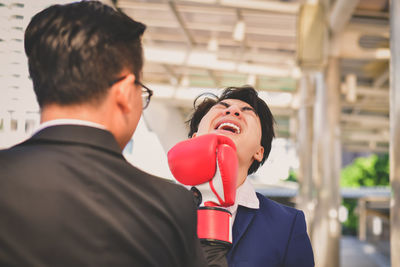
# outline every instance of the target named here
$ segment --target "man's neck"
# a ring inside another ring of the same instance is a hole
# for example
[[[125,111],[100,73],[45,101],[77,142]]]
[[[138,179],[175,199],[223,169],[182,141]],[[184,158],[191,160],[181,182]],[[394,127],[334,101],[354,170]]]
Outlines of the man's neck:
[[[37,132],[43,129],[51,126],[62,125],[76,125],[87,126],[102,129],[106,129],[103,125],[89,121],[73,119],[57,119],[53,120],[49,120],[41,123],[39,127],[36,131]]]
[[[239,166],[238,173],[238,181],[237,188],[242,185],[247,178],[248,168]]]
[[[49,104],[43,107],[41,111],[41,123],[57,120],[77,120],[96,124],[112,133],[122,150],[130,139],[125,137],[126,136],[124,125],[118,124],[121,120],[111,101],[107,101],[108,97],[105,101],[96,106],[91,104],[75,105],[62,106],[54,104]]]
[[[100,109],[95,110],[91,107],[80,105],[66,106],[62,106],[51,104],[42,108],[41,113],[41,124],[49,121],[60,120],[74,120],[85,121],[102,125],[106,128],[105,118],[102,113]]]

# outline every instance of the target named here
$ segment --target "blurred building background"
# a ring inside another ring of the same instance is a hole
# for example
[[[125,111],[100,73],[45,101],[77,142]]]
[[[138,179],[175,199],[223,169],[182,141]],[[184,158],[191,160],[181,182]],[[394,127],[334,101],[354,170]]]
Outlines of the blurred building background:
[[[145,56],[144,83],[155,91],[150,106],[144,113],[134,136],[124,151],[126,158],[134,165],[156,175],[172,180],[166,161],[166,152],[176,143],[187,138],[186,120],[193,106],[194,97],[204,92],[218,93],[225,87],[249,84],[255,87],[275,115],[277,135],[269,158],[262,168],[249,178],[258,191],[275,200],[305,210],[317,266],[363,266],[400,266],[400,255],[392,252],[400,250],[399,186],[400,180],[398,134],[400,84],[392,73],[400,72],[400,68],[396,63],[400,58],[399,0],[191,0],[109,0],[104,2],[119,9],[148,27],[143,39]],[[31,135],[40,123],[39,110],[29,78],[23,46],[24,30],[33,14],[52,4],[72,2],[59,0],[0,0],[0,148],[6,148],[23,140]]]

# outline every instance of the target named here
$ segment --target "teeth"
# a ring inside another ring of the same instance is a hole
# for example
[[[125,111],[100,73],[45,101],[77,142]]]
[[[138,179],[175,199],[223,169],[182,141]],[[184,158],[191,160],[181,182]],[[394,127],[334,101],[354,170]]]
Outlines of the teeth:
[[[224,126],[228,126],[234,129],[235,129],[236,133],[239,134],[240,134],[240,129],[237,125],[230,123],[221,123],[223,124],[219,125],[218,129],[222,129]]]

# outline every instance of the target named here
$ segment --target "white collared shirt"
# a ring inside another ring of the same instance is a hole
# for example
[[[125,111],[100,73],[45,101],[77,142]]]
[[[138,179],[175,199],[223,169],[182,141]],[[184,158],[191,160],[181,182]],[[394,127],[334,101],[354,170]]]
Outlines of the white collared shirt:
[[[234,222],[237,212],[238,206],[240,205],[248,208],[255,209],[259,209],[259,201],[256,195],[256,194],[255,190],[253,186],[250,182],[248,178],[246,178],[242,185],[241,184],[238,188],[237,187],[235,204],[234,205],[227,208],[232,214],[232,222]]]
[[[47,121],[45,122],[40,124],[39,127],[35,130],[33,134],[35,134],[40,131],[46,128],[51,126],[62,125],[77,125],[86,126],[103,129],[105,130],[106,129],[103,125],[89,121],[84,120],[72,119],[56,119],[54,120]]]

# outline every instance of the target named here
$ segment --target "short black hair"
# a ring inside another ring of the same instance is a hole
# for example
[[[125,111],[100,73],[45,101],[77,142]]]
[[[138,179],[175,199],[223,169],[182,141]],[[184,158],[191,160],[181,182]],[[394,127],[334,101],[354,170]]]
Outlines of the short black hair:
[[[141,37],[146,27],[145,25],[132,19],[123,13],[97,1],[85,1],[63,5],[54,5],[47,8],[35,15],[30,22],[25,32],[25,52],[28,58],[29,73],[33,83],[35,93],[40,107],[53,103],[61,105],[77,104],[91,102],[102,99],[119,73],[124,69],[130,70],[139,80],[143,66],[143,54],[141,42]]]
[[[243,101],[247,103],[252,107],[253,107],[260,120],[262,132],[261,144],[264,148],[263,158],[260,162],[254,161],[248,170],[248,174],[254,173],[265,161],[268,157],[271,149],[271,145],[272,141],[275,136],[274,127],[275,120],[268,106],[258,95],[257,91],[251,86],[246,85],[241,87],[229,87],[224,89],[220,97],[214,94],[208,93],[199,95],[194,101],[194,109],[188,121],[190,129],[189,132],[188,137],[192,137],[194,133],[196,133],[201,120],[214,105],[226,99],[235,99]],[[197,102],[202,99],[202,101],[198,104]]]

